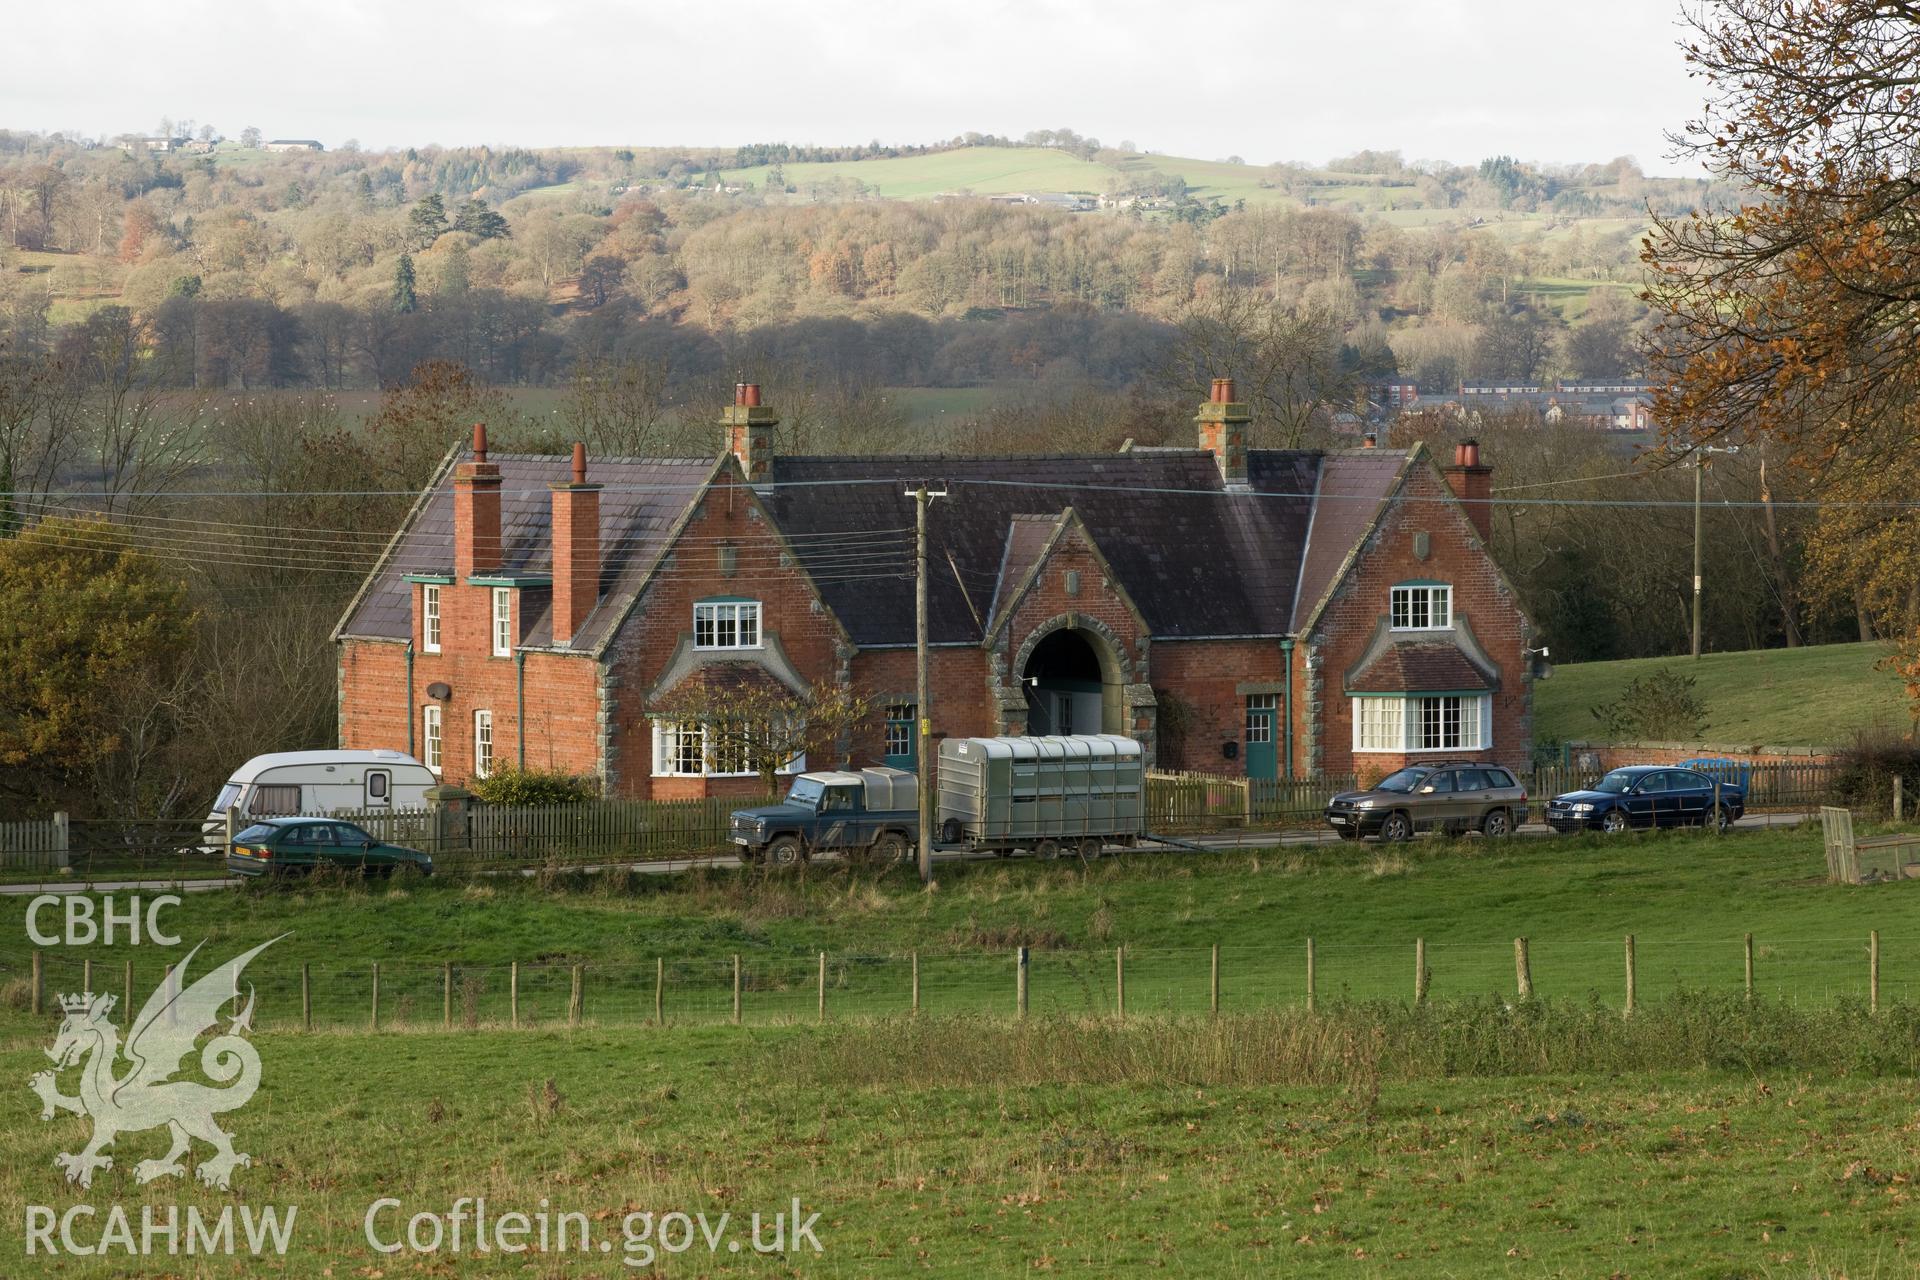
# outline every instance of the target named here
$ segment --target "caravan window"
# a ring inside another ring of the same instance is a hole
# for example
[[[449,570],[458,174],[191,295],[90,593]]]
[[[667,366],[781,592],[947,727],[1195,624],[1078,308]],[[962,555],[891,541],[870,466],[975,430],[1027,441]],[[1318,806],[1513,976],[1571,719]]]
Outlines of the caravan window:
[[[296,784],[277,784],[273,785],[255,785],[247,807],[248,813],[255,816],[287,816],[299,814],[300,808],[300,787]]]
[[[388,800],[390,791],[390,773],[383,771],[368,771],[365,780],[365,791],[369,801],[383,803]]]
[[[243,788],[242,784],[235,782],[229,782],[221,790],[212,809],[217,813],[222,813],[236,802]]]

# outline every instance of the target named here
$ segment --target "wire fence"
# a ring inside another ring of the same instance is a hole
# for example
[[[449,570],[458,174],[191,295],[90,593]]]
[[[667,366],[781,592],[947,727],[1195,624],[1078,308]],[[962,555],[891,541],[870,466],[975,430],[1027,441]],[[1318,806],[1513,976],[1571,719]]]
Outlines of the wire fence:
[[[1308,938],[1273,946],[1118,946],[1111,949],[665,956],[649,961],[550,960],[487,964],[401,960],[294,963],[263,955],[242,976],[242,1000],[253,997],[255,1027],[341,1031],[793,1023],[925,1015],[1145,1016],[1227,1014],[1380,1000],[1406,1004],[1482,998],[1593,1001],[1620,1008],[1684,993],[1738,994],[1802,1005],[1920,1001],[1920,932],[1887,937],[1866,931],[1852,937],[1428,941],[1382,944]],[[88,991],[118,995],[122,1009],[136,1009],[168,976],[159,962],[88,958],[61,950],[0,963],[8,1003],[47,1020],[59,1016],[59,996]]]

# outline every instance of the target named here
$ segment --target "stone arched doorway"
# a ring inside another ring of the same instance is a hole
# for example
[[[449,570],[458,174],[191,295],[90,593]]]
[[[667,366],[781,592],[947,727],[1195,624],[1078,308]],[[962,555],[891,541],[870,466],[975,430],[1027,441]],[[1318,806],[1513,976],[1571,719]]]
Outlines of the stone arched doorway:
[[[1018,675],[1027,708],[1027,732],[1033,735],[1111,733],[1125,733],[1125,674],[1109,640],[1097,632],[1065,625],[1032,639]]]

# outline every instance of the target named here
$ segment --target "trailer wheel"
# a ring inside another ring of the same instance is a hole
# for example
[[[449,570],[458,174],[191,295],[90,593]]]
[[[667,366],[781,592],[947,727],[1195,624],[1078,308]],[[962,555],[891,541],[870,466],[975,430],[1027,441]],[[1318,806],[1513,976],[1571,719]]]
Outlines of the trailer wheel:
[[[1103,853],[1105,843],[1102,839],[1094,837],[1087,837],[1080,842],[1079,849],[1080,856],[1083,860],[1090,861],[1098,859]]]
[[[942,824],[940,830],[942,842],[949,844],[956,844],[961,842],[965,835],[965,827],[959,818],[948,818]]]
[[[1042,860],[1055,860],[1060,856],[1061,846],[1057,840],[1049,839],[1044,839],[1037,844],[1034,849],[1035,856]]]

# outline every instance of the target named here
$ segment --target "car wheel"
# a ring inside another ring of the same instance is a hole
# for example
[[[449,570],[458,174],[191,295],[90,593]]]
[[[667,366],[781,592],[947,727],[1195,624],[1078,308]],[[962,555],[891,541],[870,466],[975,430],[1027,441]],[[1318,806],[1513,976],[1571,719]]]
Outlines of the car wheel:
[[[1034,849],[1035,856],[1042,860],[1054,860],[1058,858],[1062,848],[1057,840],[1046,839],[1039,842]]]
[[[771,866],[784,867],[797,865],[806,861],[807,855],[805,847],[796,836],[783,835],[770,842],[766,849],[766,860]]]
[[[1383,843],[1402,842],[1410,840],[1413,834],[1413,825],[1406,813],[1396,812],[1388,815],[1382,825],[1380,836]]]
[[[1626,814],[1617,808],[1607,812],[1602,819],[1601,828],[1604,833],[1611,835],[1618,835],[1627,831],[1629,825]]]
[[[1714,829],[1723,833],[1729,830],[1732,826],[1734,821],[1730,812],[1725,806],[1716,806],[1711,819]]]
[[[1079,846],[1079,856],[1086,861],[1091,861],[1100,858],[1104,850],[1104,841],[1098,838],[1089,837],[1081,840]]]
[[[908,843],[905,837],[897,832],[887,832],[882,834],[872,847],[871,852],[872,861],[877,865],[884,868],[894,866],[905,861],[909,852]]]
[[[1483,835],[1491,839],[1503,838],[1513,833],[1510,814],[1505,809],[1495,809],[1486,814],[1481,825]]]

